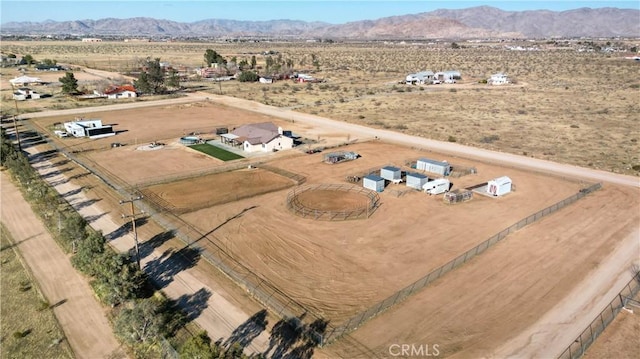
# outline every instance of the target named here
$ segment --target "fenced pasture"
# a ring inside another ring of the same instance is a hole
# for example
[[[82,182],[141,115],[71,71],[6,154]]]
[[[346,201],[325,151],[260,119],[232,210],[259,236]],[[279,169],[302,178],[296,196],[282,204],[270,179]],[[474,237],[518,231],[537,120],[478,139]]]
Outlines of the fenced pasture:
[[[337,184],[322,184],[318,185],[312,185],[295,188],[287,194],[287,208],[295,214],[304,218],[311,218],[315,220],[327,220],[334,221],[339,220],[362,219],[369,218],[373,213],[379,204],[380,199],[376,192],[357,186]]]
[[[149,186],[140,191],[155,203],[158,207],[180,214],[218,205],[288,188],[296,184],[288,178],[279,175],[267,170],[253,167],[247,169],[225,172],[192,178],[186,180]]]

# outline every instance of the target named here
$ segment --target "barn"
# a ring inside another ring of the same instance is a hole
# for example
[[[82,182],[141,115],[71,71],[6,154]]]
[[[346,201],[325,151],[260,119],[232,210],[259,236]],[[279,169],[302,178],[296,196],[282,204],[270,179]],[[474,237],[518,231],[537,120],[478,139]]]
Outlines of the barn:
[[[363,178],[363,187],[377,192],[381,192],[384,190],[385,184],[385,179],[379,176],[375,175],[368,175],[364,177]]]
[[[445,176],[449,175],[451,171],[451,166],[448,162],[444,161],[438,161],[426,158],[422,158],[417,161],[416,165],[416,169],[428,172],[435,173],[440,175]]]
[[[423,189],[423,185],[428,182],[428,176],[424,175],[425,174],[413,173],[407,173],[406,178],[406,186],[421,190]]]
[[[488,181],[487,186],[487,192],[494,196],[501,196],[511,192],[512,188],[512,181],[508,176],[504,176]]]
[[[390,181],[397,181],[401,179],[401,169],[396,167],[390,166],[384,166],[380,171],[380,177]]]

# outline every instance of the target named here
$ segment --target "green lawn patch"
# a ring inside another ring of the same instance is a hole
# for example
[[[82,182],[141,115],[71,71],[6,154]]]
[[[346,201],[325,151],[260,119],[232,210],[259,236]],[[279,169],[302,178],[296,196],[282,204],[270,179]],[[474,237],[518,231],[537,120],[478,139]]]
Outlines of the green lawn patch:
[[[244,158],[244,157],[239,155],[209,144],[196,144],[197,145],[188,146],[193,149],[204,153],[224,161],[227,161]]]

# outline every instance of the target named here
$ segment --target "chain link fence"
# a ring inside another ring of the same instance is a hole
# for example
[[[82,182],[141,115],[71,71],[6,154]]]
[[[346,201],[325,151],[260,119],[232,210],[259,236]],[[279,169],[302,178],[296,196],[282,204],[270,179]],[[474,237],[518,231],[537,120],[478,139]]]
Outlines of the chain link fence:
[[[635,297],[640,291],[640,272],[637,272],[631,280],[625,286],[621,291],[583,331],[560,355],[558,359],[574,359],[581,358],[585,353],[589,346],[595,342],[595,341],[615,318],[622,309],[626,305],[627,301]]]
[[[325,335],[324,342],[329,343],[339,338],[345,334],[353,331],[369,320],[402,301],[411,295],[416,293],[434,281],[478,255],[508,236],[510,234],[530,224],[535,222],[548,215],[582,198],[588,194],[601,188],[601,184],[599,183],[583,189],[578,192],[578,193],[521,220],[481,243],[411,284],[344,322],[343,324],[334,328]]]

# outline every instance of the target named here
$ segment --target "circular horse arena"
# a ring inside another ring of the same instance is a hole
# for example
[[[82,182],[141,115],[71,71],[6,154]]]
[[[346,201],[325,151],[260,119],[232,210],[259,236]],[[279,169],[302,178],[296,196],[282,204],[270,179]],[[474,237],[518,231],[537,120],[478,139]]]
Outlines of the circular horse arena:
[[[312,218],[316,220],[331,220],[333,221],[355,219],[364,219],[371,216],[379,204],[379,197],[378,193],[358,186],[339,184],[320,184],[318,185],[311,185],[294,188],[287,196],[287,208],[295,214],[305,218]]]

